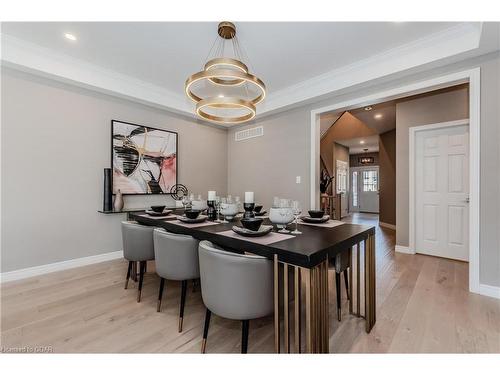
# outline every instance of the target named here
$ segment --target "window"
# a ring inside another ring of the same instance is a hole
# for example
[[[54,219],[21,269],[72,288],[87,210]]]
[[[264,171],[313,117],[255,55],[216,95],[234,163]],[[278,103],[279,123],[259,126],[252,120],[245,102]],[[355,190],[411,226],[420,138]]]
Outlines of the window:
[[[363,184],[363,192],[374,192],[378,191],[378,172],[374,170],[370,170],[372,171],[364,171],[362,172]]]
[[[337,159],[336,163],[337,175],[337,193],[346,193],[347,189],[347,182],[348,166],[347,162],[342,161]]]

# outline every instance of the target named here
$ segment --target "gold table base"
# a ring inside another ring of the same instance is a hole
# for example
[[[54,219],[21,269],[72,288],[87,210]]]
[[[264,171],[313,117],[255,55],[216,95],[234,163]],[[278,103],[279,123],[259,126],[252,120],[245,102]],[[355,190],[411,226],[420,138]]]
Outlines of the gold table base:
[[[274,306],[275,352],[280,353],[282,340],[284,353],[291,353],[291,346],[290,341],[292,336],[294,342],[293,349],[294,353],[301,353],[303,349],[301,329],[304,321],[305,331],[305,353],[329,353],[329,326],[328,259],[312,268],[299,267],[279,261],[276,254],[274,260]],[[349,281],[349,314],[366,319],[366,332],[369,333],[375,324],[376,320],[375,271],[375,237],[373,233],[363,240],[363,251],[359,243],[355,245],[356,251],[351,248],[347,250],[350,254]],[[353,254],[356,255],[356,311],[354,314],[353,301],[354,297],[353,290]],[[363,252],[364,286],[361,289],[361,258]],[[290,335],[290,310],[293,310],[293,336]],[[364,303],[364,316],[361,315],[361,290],[363,291]],[[290,309],[291,299],[290,283],[292,284],[293,294],[293,305]],[[280,287],[282,283],[282,302],[280,304]],[[305,307],[302,306],[304,292],[305,296]],[[281,329],[281,315],[283,319],[283,329]],[[289,277],[293,272],[293,278]]]

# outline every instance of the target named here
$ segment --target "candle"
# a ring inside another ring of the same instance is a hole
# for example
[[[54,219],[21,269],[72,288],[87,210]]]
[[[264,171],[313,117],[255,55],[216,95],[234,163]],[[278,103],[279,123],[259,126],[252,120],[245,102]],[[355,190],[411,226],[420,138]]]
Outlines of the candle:
[[[208,191],[208,201],[214,201],[216,197],[216,191]]]
[[[245,192],[245,196],[244,203],[254,203],[254,192]]]

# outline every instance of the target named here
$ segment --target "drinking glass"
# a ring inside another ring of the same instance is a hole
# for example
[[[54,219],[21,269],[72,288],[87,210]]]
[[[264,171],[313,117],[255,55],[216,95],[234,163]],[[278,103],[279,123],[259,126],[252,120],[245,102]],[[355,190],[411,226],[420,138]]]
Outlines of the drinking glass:
[[[228,203],[227,198],[223,197],[222,196],[220,204],[222,209],[222,205],[224,205]],[[228,221],[226,219],[225,214],[223,214],[223,220],[219,222],[222,223],[228,223]]]
[[[291,234],[302,234],[302,232],[298,231],[297,224],[298,226],[298,217],[300,216],[301,212],[300,204],[299,201],[293,201],[292,204],[292,212],[294,216],[295,226],[295,230],[292,231]]]
[[[242,211],[242,205],[240,199],[240,197],[239,196],[235,196],[234,200],[238,207],[238,212]]]
[[[215,202],[217,213],[217,220],[216,218],[215,222],[220,222],[220,208],[221,200],[220,196],[216,196],[215,198]]]
[[[280,207],[279,209],[279,213],[283,220],[284,221],[287,215],[289,208],[284,207]],[[290,231],[286,229],[287,225],[288,224],[280,224],[281,228],[278,232],[279,233],[283,233],[287,234],[291,232]]]
[[[191,202],[190,198],[186,195],[185,194],[182,198],[182,201],[181,201],[184,207],[184,212],[186,211],[187,207],[190,203]]]
[[[232,200],[232,196],[231,195],[227,195],[227,203],[230,204],[228,203],[233,203]]]
[[[273,207],[276,208],[280,207],[280,198],[278,197],[274,197],[273,200]]]

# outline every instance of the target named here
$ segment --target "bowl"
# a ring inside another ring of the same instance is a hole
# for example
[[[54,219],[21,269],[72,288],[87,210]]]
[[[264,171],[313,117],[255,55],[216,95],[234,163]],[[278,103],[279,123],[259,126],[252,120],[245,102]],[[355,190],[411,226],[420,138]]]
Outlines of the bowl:
[[[195,219],[199,216],[201,211],[199,210],[186,210],[185,212],[185,216],[190,219]]]
[[[164,205],[153,205],[155,206],[151,206],[151,208],[154,212],[158,212],[159,213],[163,212],[166,206]]]
[[[234,203],[222,203],[221,206],[220,213],[226,217],[226,219],[227,219],[231,220],[238,212],[238,204]]]
[[[324,215],[324,211],[322,210],[309,210],[308,212],[311,218],[322,218]]]
[[[257,218],[244,218],[240,220],[244,228],[245,228],[252,231],[258,231],[263,221],[263,219]]]
[[[269,211],[269,220],[274,224],[281,225],[285,225],[290,223],[294,220],[294,216],[291,208],[270,208]]]
[[[198,210],[202,211],[208,208],[206,200],[195,200],[191,203],[193,211],[194,210]]]
[[[263,206],[264,205],[255,205],[254,208],[254,212],[260,213],[259,212],[262,210]]]

